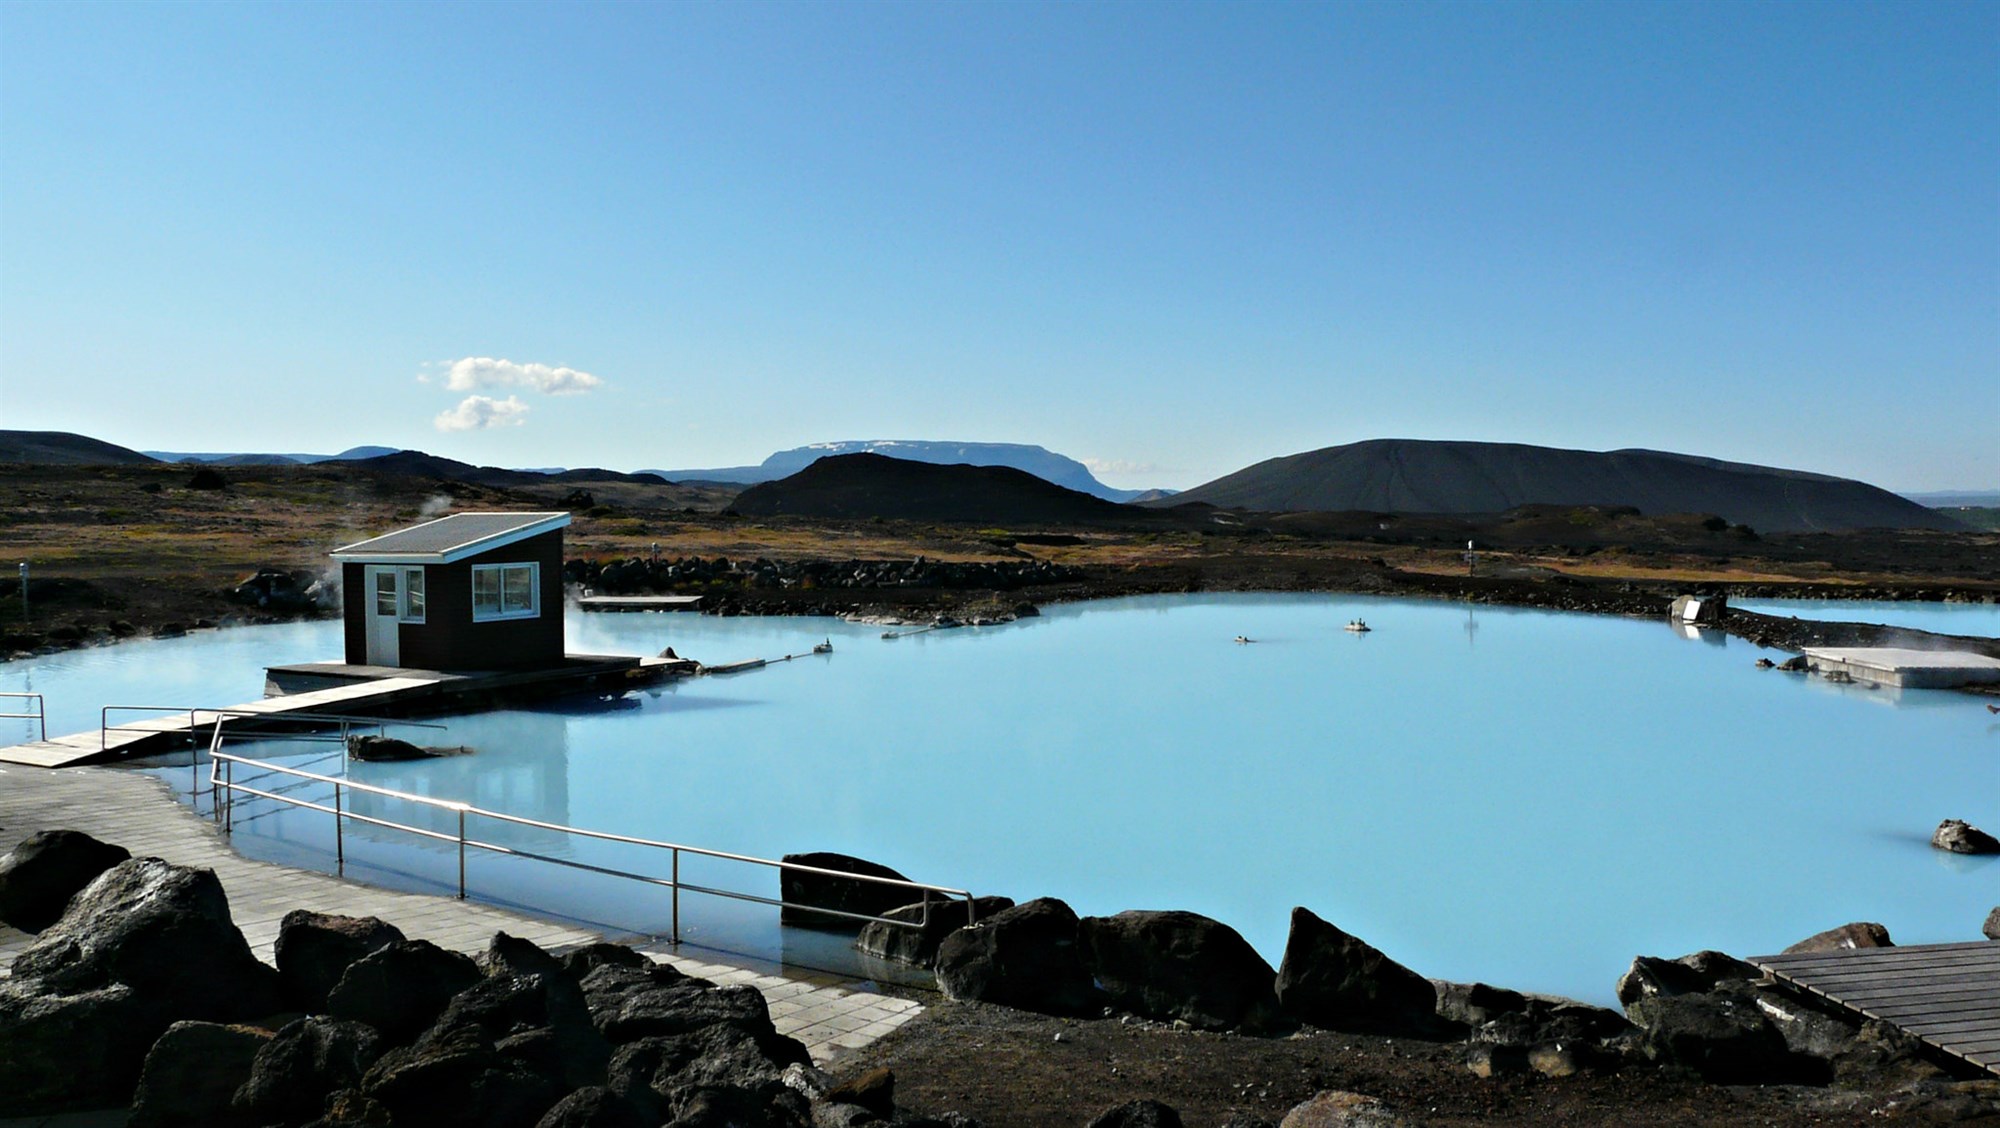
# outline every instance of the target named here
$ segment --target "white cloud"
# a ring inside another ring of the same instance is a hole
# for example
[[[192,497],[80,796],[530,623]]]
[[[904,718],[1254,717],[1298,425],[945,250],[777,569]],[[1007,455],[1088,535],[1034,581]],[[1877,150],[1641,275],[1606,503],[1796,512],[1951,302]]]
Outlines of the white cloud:
[[[518,364],[509,360],[484,357],[467,357],[449,362],[444,386],[451,391],[472,391],[494,388],[524,388],[552,395],[582,394],[601,386],[603,382],[599,377],[579,370],[536,363]]]
[[[444,432],[479,430],[495,426],[521,425],[529,408],[512,395],[503,400],[496,400],[484,396],[474,395],[468,397],[452,409],[435,416],[434,425],[437,430]]]

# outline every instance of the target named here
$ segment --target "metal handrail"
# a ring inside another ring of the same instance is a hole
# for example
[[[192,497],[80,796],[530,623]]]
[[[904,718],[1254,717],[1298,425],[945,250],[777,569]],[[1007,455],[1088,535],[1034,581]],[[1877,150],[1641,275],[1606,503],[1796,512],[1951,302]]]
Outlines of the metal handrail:
[[[106,750],[108,731],[152,731],[133,724],[111,726],[107,720],[112,711],[171,713],[186,713],[188,717],[188,737],[196,740],[200,723],[196,715],[210,717],[217,726],[225,719],[260,719],[275,724],[308,725],[339,724],[342,739],[346,737],[350,728],[358,725],[373,726],[379,731],[385,726],[396,725],[444,730],[444,724],[331,713],[291,713],[233,708],[133,705],[105,705],[100,711],[100,752]],[[0,694],[4,696],[41,696],[22,694]]]
[[[188,716],[188,731],[191,739],[197,727],[195,713],[209,711],[184,706],[111,705],[105,705],[100,712],[100,753],[107,749],[108,731],[136,731],[138,726],[131,725],[111,726],[108,721],[109,712],[122,711],[172,713],[185,712]]]
[[[336,724],[340,727],[336,738],[345,741],[354,727],[373,727],[380,733],[390,725],[445,731],[449,727],[441,723],[345,714],[272,712],[235,708],[198,710],[214,716],[210,742],[211,753],[220,745],[222,721],[233,719],[256,719],[280,724],[301,725],[319,725]],[[308,735],[295,734],[289,739],[311,739]]]
[[[817,906],[804,906],[815,913],[906,928],[927,927],[934,893],[947,905],[955,899],[965,903],[968,925],[977,921],[976,901],[970,891],[908,880],[855,873],[547,822],[488,810],[457,801],[442,800],[221,752],[219,724],[210,749],[210,793],[224,796],[214,806],[226,834],[233,830],[233,798],[240,793],[331,814],[335,818],[337,860],[344,870],[344,820],[352,820],[458,845],[458,899],[466,899],[466,852],[468,848],[537,860],[667,888],[671,893],[670,937],[677,944],[680,940],[680,894],[682,890],[782,908],[787,902],[754,894],[683,882],[679,877],[682,854],[903,888],[922,894],[923,912],[917,922]],[[630,872],[536,853],[466,836],[467,816],[480,817],[579,837],[665,850],[670,854],[670,877]],[[343,789],[429,806],[456,815],[456,835],[356,813],[342,804]],[[332,806],[233,782],[233,769],[236,764],[333,786]]]
[[[203,711],[214,714],[209,747],[211,762],[211,800],[214,796],[213,757],[218,754],[223,738],[223,722],[232,719],[260,719],[290,724],[338,723],[338,734],[325,734],[346,746],[355,727],[373,727],[380,736],[389,725],[446,731],[447,726],[440,723],[340,714],[300,714],[272,713],[255,710],[223,708]],[[292,734],[289,739],[315,739],[317,734]],[[191,768],[197,767],[199,752],[191,754]],[[200,780],[197,774],[193,788],[198,793]]]
[[[19,719],[32,719],[38,722],[40,734],[38,739],[45,743],[47,739],[44,695],[30,692],[0,692],[0,698],[10,698],[32,700],[35,706],[35,712],[0,713],[0,718]]]

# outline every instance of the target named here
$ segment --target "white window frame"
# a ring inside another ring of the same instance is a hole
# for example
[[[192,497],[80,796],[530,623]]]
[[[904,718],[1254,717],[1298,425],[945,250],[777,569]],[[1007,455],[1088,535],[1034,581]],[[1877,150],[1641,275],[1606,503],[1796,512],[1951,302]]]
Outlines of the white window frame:
[[[403,567],[400,585],[400,622],[420,625],[425,623],[427,607],[427,581],[424,567]]]
[[[540,601],[539,562],[517,562],[473,565],[471,570],[472,616],[474,622],[487,622],[538,618],[541,613]],[[526,570],[528,574],[529,606],[525,609],[505,610],[506,573],[513,570]],[[482,573],[495,574],[500,603],[500,610],[481,610],[478,600],[479,578]]]

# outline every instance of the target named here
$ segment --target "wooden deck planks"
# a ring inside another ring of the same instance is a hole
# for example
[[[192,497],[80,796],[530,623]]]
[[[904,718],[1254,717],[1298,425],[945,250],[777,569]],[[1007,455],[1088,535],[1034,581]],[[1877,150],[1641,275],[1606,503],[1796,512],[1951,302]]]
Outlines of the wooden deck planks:
[[[1972,942],[1755,957],[1750,961],[1780,980],[1858,1013],[1894,1024],[1934,1047],[2000,1075],[2000,942]]]
[[[244,714],[277,718],[373,706],[436,684],[436,677],[396,677],[302,693],[260,699],[221,709],[201,708],[136,716],[115,711],[107,718],[108,727],[0,749],[0,762],[47,768],[66,767],[125,752],[134,752],[165,736],[185,737],[214,723],[217,718]]]

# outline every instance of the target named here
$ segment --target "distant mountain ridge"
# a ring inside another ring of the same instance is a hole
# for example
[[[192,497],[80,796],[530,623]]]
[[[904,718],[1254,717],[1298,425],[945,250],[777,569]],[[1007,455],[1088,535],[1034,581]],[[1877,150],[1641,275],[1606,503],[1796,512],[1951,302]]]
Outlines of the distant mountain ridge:
[[[1973,507],[2000,507],[2000,490],[1958,490],[1952,491],[1902,492],[1901,496],[1915,502],[1932,508],[1951,509]]]
[[[1499,513],[1529,504],[1634,506],[1646,514],[1707,513],[1766,532],[1837,531],[1869,527],[1955,529],[1964,527],[1946,515],[1865,483],[1821,474],[1731,462],[1699,456],[1635,449],[1595,452],[1502,443],[1383,439],[1336,446],[1263,461],[1150,506],[1202,502],[1218,506],[1266,511],[1368,511],[1422,513]]]
[[[773,453],[757,466],[649,471],[674,481],[705,481],[755,483],[785,478],[824,458],[860,453],[878,454],[906,461],[949,465],[1006,466],[1024,471],[1066,488],[1116,502],[1131,501],[1150,491],[1120,489],[1100,483],[1083,463],[1032,444],[907,440],[852,440],[810,444]]]
[[[349,464],[357,468],[402,475],[421,475],[499,487],[541,484],[551,482],[594,482],[611,481],[665,485],[666,479],[648,472],[628,473],[598,468],[577,468],[553,473],[478,466],[413,450],[404,450],[372,458],[348,460]]]
[[[296,453],[204,453],[153,451],[141,452],[152,458],[169,462],[196,462],[217,465],[265,465],[310,464],[327,461],[353,461],[396,453],[400,448],[381,446],[357,446],[332,455]]]
[[[750,486],[729,507],[746,516],[799,516],[840,519],[880,518],[944,522],[1097,524],[1145,519],[1145,511],[1060,485],[1015,467],[932,463],[863,452],[815,458],[789,477]]]

